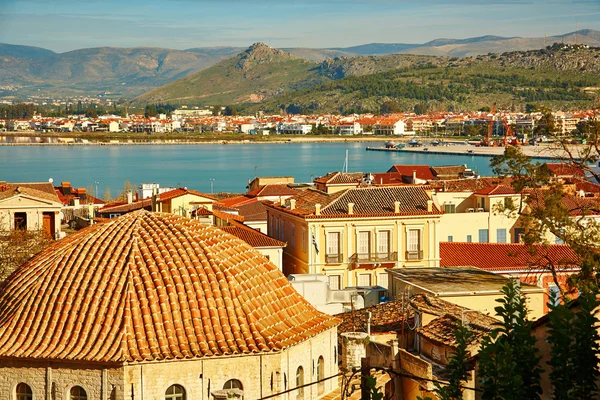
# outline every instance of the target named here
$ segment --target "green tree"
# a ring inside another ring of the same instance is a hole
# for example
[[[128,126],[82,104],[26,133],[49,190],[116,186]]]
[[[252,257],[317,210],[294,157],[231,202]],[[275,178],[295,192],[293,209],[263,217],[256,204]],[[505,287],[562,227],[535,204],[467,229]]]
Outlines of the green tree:
[[[501,322],[481,343],[479,371],[481,377],[482,399],[486,400],[527,399],[538,399],[541,392],[540,379],[541,369],[539,365],[540,358],[535,345],[537,340],[531,333],[531,323],[527,318],[527,310],[524,297],[520,293],[518,282],[512,281],[502,288],[504,297],[496,301],[501,304],[494,309]]]
[[[98,115],[95,109],[91,107],[88,107],[85,112],[85,116],[89,118],[97,118],[98,116]]]
[[[223,115],[228,116],[233,116],[237,115],[237,110],[235,106],[227,105],[224,110]]]
[[[423,103],[419,103],[414,106],[414,113],[418,115],[422,115],[427,113],[428,109],[427,105]]]
[[[400,112],[400,108],[397,102],[392,100],[386,100],[381,104],[380,108],[380,112],[383,114],[387,114],[396,113]]]
[[[578,298],[579,311],[575,312],[565,304],[554,305],[550,303],[548,342],[551,346],[549,366],[551,366],[550,378],[553,386],[553,398],[558,400],[567,399],[580,400],[597,398],[599,391],[597,383],[600,376],[599,363],[600,349],[598,343],[600,339],[597,328],[599,321],[596,315],[596,309],[599,305],[594,293],[585,293]]]
[[[212,114],[213,116],[217,116],[221,114],[222,106],[220,105],[214,105],[212,108]]]

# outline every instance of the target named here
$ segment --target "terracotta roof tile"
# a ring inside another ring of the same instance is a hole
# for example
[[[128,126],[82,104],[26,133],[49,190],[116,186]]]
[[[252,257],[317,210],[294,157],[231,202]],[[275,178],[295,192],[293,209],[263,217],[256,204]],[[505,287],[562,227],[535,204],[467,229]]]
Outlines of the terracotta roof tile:
[[[259,197],[285,196],[291,196],[296,195],[298,191],[289,187],[285,184],[268,184],[247,193],[246,196],[261,198]]]
[[[563,163],[547,163],[545,164],[549,169],[553,175],[558,176],[582,177],[586,174],[582,168]]]
[[[430,166],[426,165],[394,165],[386,172],[395,172],[399,173],[404,176],[412,177],[415,171],[417,179],[428,180],[426,181],[433,180],[435,177]]]
[[[93,362],[127,362],[191,358],[276,351],[294,345],[337,325],[338,320],[317,311],[293,289],[279,270],[244,242],[218,229],[179,216],[139,211],[87,228],[51,245],[18,269],[0,287],[0,358],[54,359]]]
[[[514,189],[510,186],[502,185],[501,184],[497,185],[491,186],[475,191],[474,194],[481,195],[489,196],[502,195],[515,195],[517,194]]]
[[[338,334],[348,332],[367,332],[367,327],[368,313],[371,312],[371,332],[382,333],[399,332],[402,328],[404,321],[404,316],[402,312],[402,300],[394,300],[358,310],[335,315],[343,321],[338,328]],[[412,317],[412,312],[408,317]]]
[[[178,197],[188,194],[197,195],[195,196],[204,197],[215,201],[219,200],[216,197],[194,190],[183,188],[178,188],[165,192],[159,194],[159,198],[161,202],[169,200]]]
[[[579,258],[568,245],[540,245],[530,250],[526,244],[510,243],[476,243],[440,242],[440,267],[473,266],[490,272],[503,271],[512,271],[533,270],[546,267],[550,259],[555,265],[571,268],[579,264]]]
[[[2,186],[0,190],[0,200],[8,198],[22,194],[53,202],[62,204],[60,200],[53,189],[52,193],[37,189],[33,185],[23,186],[20,184],[7,184]]]
[[[364,174],[361,172],[346,173],[338,172],[331,172],[324,176],[315,179],[314,182],[326,184],[360,184]]]
[[[234,221],[231,226],[224,226],[219,228],[222,230],[244,241],[253,247],[284,247],[288,244],[285,243],[270,237],[256,230]]]

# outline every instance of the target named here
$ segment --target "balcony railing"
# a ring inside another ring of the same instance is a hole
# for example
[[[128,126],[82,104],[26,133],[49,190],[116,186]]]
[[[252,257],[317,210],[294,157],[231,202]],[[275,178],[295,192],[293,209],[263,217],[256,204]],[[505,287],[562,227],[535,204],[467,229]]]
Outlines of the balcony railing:
[[[343,254],[326,254],[325,256],[325,260],[327,264],[338,263],[342,263],[343,261]]]
[[[361,253],[356,253],[352,255],[349,259],[349,263],[354,264],[371,264],[376,263],[397,262],[398,258],[397,252],[391,252],[387,253],[369,253],[365,254]]]
[[[405,259],[408,260],[419,260],[423,259],[423,250],[418,250],[414,251],[406,251],[406,255]]]

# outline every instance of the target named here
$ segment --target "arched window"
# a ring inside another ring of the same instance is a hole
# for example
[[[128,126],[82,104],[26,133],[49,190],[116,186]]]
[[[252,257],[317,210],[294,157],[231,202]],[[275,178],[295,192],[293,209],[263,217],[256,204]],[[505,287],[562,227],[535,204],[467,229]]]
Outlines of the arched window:
[[[304,371],[302,366],[297,367],[296,376],[296,387],[300,387],[297,392],[297,399],[303,399],[304,397],[304,388],[299,386],[304,386]]]
[[[320,381],[324,379],[325,377],[325,371],[324,360],[323,356],[320,356],[318,360],[317,367],[317,380]],[[318,393],[323,395],[325,387],[325,382],[319,382],[318,385]]]
[[[185,393],[185,389],[180,385],[175,384],[171,386],[166,390],[165,395],[165,400],[185,400],[186,396]]]
[[[85,390],[81,387],[79,386],[75,386],[71,388],[70,393],[70,400],[87,400],[87,394]]]
[[[31,400],[33,399],[33,395],[31,387],[25,383],[19,383],[16,388],[16,400]]]
[[[223,387],[224,390],[229,389],[236,389],[243,390],[243,387],[242,382],[236,379],[231,379],[226,382]]]

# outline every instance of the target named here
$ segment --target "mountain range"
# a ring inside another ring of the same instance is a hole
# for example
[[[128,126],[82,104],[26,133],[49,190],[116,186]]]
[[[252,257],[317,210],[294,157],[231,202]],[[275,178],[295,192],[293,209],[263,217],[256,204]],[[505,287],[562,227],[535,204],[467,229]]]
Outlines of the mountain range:
[[[247,49],[239,47],[204,47],[179,50],[143,47],[129,48],[102,47],[76,50],[60,53],[37,47],[0,44],[0,97],[19,99],[25,99],[31,95],[59,97],[64,96],[86,96],[109,95],[125,99],[134,97],[211,67],[228,58],[236,56]],[[317,68],[319,63],[329,59],[396,54],[406,54],[465,57],[520,50],[538,49],[555,42],[578,43],[600,47],[600,31],[585,29],[563,35],[544,38],[527,38],[486,36],[464,39],[438,39],[422,44],[392,43],[374,43],[342,48],[286,48],[281,50],[294,56],[296,61],[289,60],[289,67],[297,70],[305,59],[304,67]],[[306,79],[313,83],[323,80],[321,74],[314,74]],[[291,83],[292,87],[299,88],[308,83],[301,80]],[[287,74],[295,75],[290,69]]]

